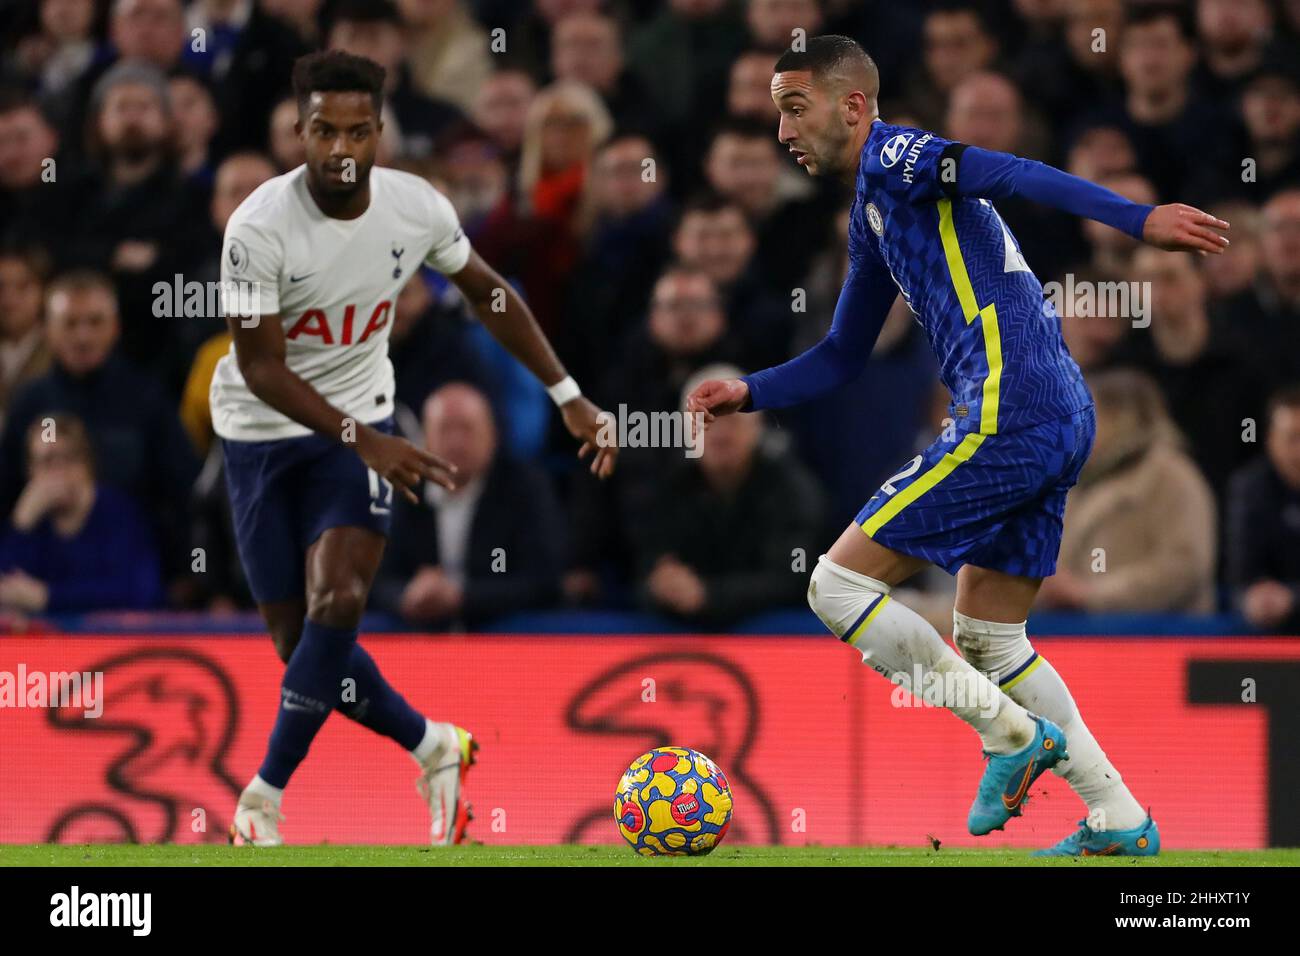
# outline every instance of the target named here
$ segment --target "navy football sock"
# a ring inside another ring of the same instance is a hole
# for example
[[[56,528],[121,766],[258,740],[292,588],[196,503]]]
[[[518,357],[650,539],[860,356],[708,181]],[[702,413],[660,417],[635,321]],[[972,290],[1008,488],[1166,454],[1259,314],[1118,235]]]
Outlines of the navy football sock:
[[[286,667],[282,681],[282,700],[259,776],[273,787],[284,788],[294,771],[307,753],[312,741],[334,708],[340,704],[352,648],[356,646],[357,628],[334,628],[309,620],[304,623],[302,635]]]
[[[414,751],[425,735],[426,723],[424,716],[415,710],[383,677],[372,658],[360,644],[354,642],[348,662],[347,676],[355,680],[355,693],[338,705],[340,712],[368,729],[392,739],[409,751]]]

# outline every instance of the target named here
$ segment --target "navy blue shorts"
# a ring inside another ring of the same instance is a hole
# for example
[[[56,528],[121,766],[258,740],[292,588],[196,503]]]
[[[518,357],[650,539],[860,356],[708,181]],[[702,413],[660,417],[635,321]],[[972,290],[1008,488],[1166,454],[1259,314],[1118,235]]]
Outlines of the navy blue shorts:
[[[391,518],[393,487],[368,468],[352,448],[318,435],[277,440],[248,442],[223,439],[225,474],[238,548],[251,591],[258,604],[305,598],[306,551],[326,529],[356,525],[388,536]],[[394,431],[391,417],[372,426],[390,434]]]
[[[939,438],[882,486],[854,520],[877,543],[896,551],[928,560],[954,575],[965,563],[1010,574],[1041,578],[1054,574],[1060,544],[1065,501],[1091,451],[1095,433],[1095,409],[1090,406],[1067,417],[1010,432],[987,435],[960,432]]]

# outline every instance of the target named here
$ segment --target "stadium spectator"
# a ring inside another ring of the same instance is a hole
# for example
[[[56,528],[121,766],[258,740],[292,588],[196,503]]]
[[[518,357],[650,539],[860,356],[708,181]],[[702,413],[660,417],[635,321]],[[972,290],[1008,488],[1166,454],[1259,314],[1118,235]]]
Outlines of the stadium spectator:
[[[941,124],[946,101],[961,80],[974,73],[989,69],[994,63],[999,51],[998,39],[989,28],[983,12],[974,4],[958,2],[939,2],[925,16],[923,27],[923,56],[904,87],[907,101],[918,114],[926,128],[933,128]]]
[[[311,50],[320,47],[321,34],[320,13],[325,0],[257,0],[266,14],[279,20],[292,30],[302,44]]]
[[[819,34],[823,23],[821,4],[814,0],[746,0],[745,7],[746,23],[749,29],[751,45],[766,49],[783,50],[790,46],[797,30],[809,37]]]
[[[268,122],[267,141],[269,154],[276,166],[278,172],[287,172],[303,164],[305,160],[305,149],[295,129],[298,119],[298,104],[292,96],[279,101],[272,110]]]
[[[1194,0],[1194,12],[1200,57],[1194,75],[1197,90],[1201,95],[1213,98],[1224,106],[1229,106],[1241,92],[1244,83],[1261,64],[1273,33],[1274,10],[1268,0]]]
[[[413,422],[413,441],[422,433],[418,418],[431,394],[451,381],[461,381],[483,391],[501,418],[500,395],[493,395],[493,377],[487,364],[476,350],[470,334],[470,321],[460,299],[436,298],[424,273],[419,271],[404,287],[395,305],[389,348],[396,378],[396,401]]]
[[[764,427],[762,414],[725,416],[713,422],[704,437],[700,454],[661,485],[653,510],[653,520],[638,562],[641,570],[639,592],[642,605],[704,627],[725,627],[765,610],[799,605],[807,585],[796,555],[814,555],[822,528],[823,495],[804,467],[789,457],[765,455],[761,450]],[[710,378],[729,378],[742,374],[738,368],[708,365],[685,383],[681,401],[700,382]]]
[[[52,256],[61,256],[69,233],[83,203],[83,195],[76,156],[62,149],[59,134],[36,101],[23,92],[0,89],[0,242],[11,246],[24,245],[41,246]]]
[[[1122,109],[1101,111],[1100,115],[1123,126],[1134,143],[1142,170],[1152,179],[1159,201],[1166,202],[1185,195],[1183,189],[1193,164],[1215,160],[1215,140],[1205,135],[1206,128],[1227,128],[1226,118],[1205,101],[1194,99],[1190,78],[1196,62],[1196,49],[1183,6],[1173,3],[1154,2],[1127,6],[1127,21],[1119,42],[1119,63],[1125,86],[1125,99]]]
[[[1138,371],[1118,369],[1094,375],[1089,382],[1097,407],[1096,445],[1067,501],[1062,542],[1056,575],[1043,581],[1037,606],[1097,613],[1138,612],[1209,613],[1215,610],[1216,513],[1212,492],[1192,461],[1178,448],[1178,435],[1154,381]]]
[[[596,151],[613,133],[612,119],[598,96],[582,83],[558,82],[537,93],[529,106],[515,193],[506,197],[485,223],[476,242],[481,252],[504,276],[517,278],[539,323],[549,335],[562,339],[561,306],[565,289],[581,253],[580,235],[588,214],[583,203],[588,170]]]
[[[463,119],[460,110],[452,103],[425,95],[415,86],[407,59],[407,44],[405,28],[398,10],[391,0],[337,0],[326,7],[327,49],[338,49],[373,60],[385,68],[385,126],[389,123],[389,112],[400,130],[400,146],[396,155],[403,157],[428,156],[439,136]]]
[[[117,301],[111,281],[99,274],[74,271],[55,278],[48,286],[45,303],[45,331],[54,360],[50,372],[29,382],[14,395],[0,443],[0,513],[9,514],[23,487],[24,446],[30,425],[51,413],[71,413],[85,422],[101,482],[125,492],[146,507],[163,549],[165,572],[178,576],[190,563],[183,545],[186,509],[197,470],[195,456],[171,402],[160,387],[114,351],[119,332]]]
[[[186,12],[181,0],[114,0],[111,7],[109,23],[109,38],[121,61],[142,60],[165,73],[178,66],[187,47]]]
[[[218,157],[238,149],[261,148],[272,106],[289,89],[292,62],[309,49],[290,26],[266,11],[258,0],[193,0],[187,6],[185,17],[186,42],[182,59],[184,66],[209,84],[223,120],[215,148]]]
[[[1145,245],[1134,254],[1133,279],[1149,285],[1150,326],[1132,331],[1125,344],[1125,360],[1148,372],[1160,388],[1175,423],[1187,441],[1189,452],[1217,495],[1222,496],[1229,474],[1249,458],[1254,447],[1242,437],[1261,418],[1266,394],[1261,387],[1262,376],[1238,330],[1213,326],[1208,312],[1204,279],[1190,253],[1168,253]]]
[[[175,122],[175,133],[179,170],[186,180],[205,191],[210,190],[215,169],[212,144],[220,126],[220,118],[210,90],[201,80],[192,75],[178,74],[168,80],[168,94]]]
[[[724,303],[714,281],[700,268],[677,264],[667,268],[655,284],[645,325],[631,335],[625,346],[622,358],[608,373],[603,395],[607,397],[606,406],[611,407],[624,402],[631,409],[649,412],[676,410],[681,389],[689,377],[702,365],[730,359],[738,348],[729,333]]]
[[[1300,324],[1300,187],[1292,187],[1276,194],[1263,208],[1260,235],[1261,270],[1254,287],[1223,304],[1223,321],[1247,337],[1254,352],[1266,364],[1269,388],[1278,388],[1300,380],[1300,351],[1295,345]]]
[[[512,168],[517,164],[525,135],[530,104],[537,92],[536,84],[528,74],[520,70],[502,69],[491,75],[477,91],[470,113],[473,122],[495,142]]]
[[[174,124],[165,77],[156,68],[130,60],[114,66],[97,82],[93,96],[95,123],[92,133],[93,154],[99,159],[85,207],[79,210],[76,229],[67,239],[65,258],[74,265],[109,272],[117,285],[123,322],[122,352],[138,366],[161,376],[173,391],[178,388],[190,357],[182,348],[175,321],[159,321],[154,310],[157,283],[171,284],[176,274],[186,274],[202,249],[204,220],[199,209],[200,195],[186,187],[178,172],[174,145]]]
[[[627,38],[627,59],[629,70],[638,76],[643,87],[653,90],[660,109],[668,121],[679,126],[694,126],[715,115],[721,106],[728,74],[734,59],[745,46],[745,29],[734,0],[667,0],[648,23]],[[665,63],[673,63],[673,69],[664,70]],[[788,46],[789,36],[779,46]]]
[[[570,15],[598,13],[604,4],[604,0],[537,0],[531,3],[514,3],[509,0],[496,0],[501,5],[494,25],[502,26],[508,39],[507,47],[500,59],[509,67],[523,70],[539,81],[547,77],[553,30],[561,19]],[[478,0],[479,7],[485,2],[491,3],[493,0]]]
[[[641,134],[617,135],[598,150],[587,185],[590,222],[583,240],[582,253],[567,291],[564,337],[557,345],[568,369],[581,382],[601,376],[611,355],[616,355],[644,311],[653,286],[669,256],[674,207],[666,192],[667,175],[651,142]]]
[[[535,466],[499,453],[497,432],[488,401],[482,393],[465,383],[449,383],[432,394],[424,406],[425,443],[429,451],[453,463],[458,469],[455,492],[426,482],[418,507],[395,495],[393,531],[381,571],[372,590],[374,602],[415,627],[444,627],[454,623],[475,628],[510,612],[545,606],[557,596],[563,555],[563,519],[547,479]]]
[[[725,121],[714,134],[705,153],[704,170],[707,183],[712,190],[740,204],[754,224],[758,238],[757,257],[760,271],[775,291],[786,297],[806,272],[819,240],[825,231],[826,202],[819,200],[803,173],[796,169],[791,181],[797,191],[793,195],[782,179],[783,161],[771,124],[740,119]]]
[[[737,346],[737,359],[742,366],[753,369],[769,367],[782,363],[790,355],[795,315],[794,302],[776,297],[763,281],[756,262],[756,237],[742,207],[735,201],[715,196],[703,196],[687,204],[673,233],[673,249],[682,264],[703,270],[715,284],[725,303],[728,325]]]
[[[1132,142],[1125,131],[1114,125],[1099,124],[1085,127],[1077,132],[1067,152],[1067,169],[1074,175],[1094,181],[1136,171],[1137,159]]]
[[[1207,204],[1223,200],[1265,201],[1281,189],[1300,181],[1300,70],[1292,60],[1267,60],[1244,84],[1238,101],[1243,131],[1241,140],[1211,163],[1199,164],[1188,183],[1188,200]]]
[[[83,422],[73,415],[51,414],[33,422],[23,435],[28,478],[0,538],[0,608],[27,614],[82,612],[115,609],[146,609],[160,606],[162,597],[159,555],[148,524],[130,496],[95,479],[95,457]]]
[[[1085,373],[1110,367],[1122,359],[1121,346],[1131,331],[1134,316],[1117,311],[1118,299],[1113,299],[1104,292],[1121,284],[1114,274],[1083,267],[1054,279],[1055,285],[1046,289],[1060,321],[1063,338],[1073,359]]]
[[[407,27],[409,59],[413,84],[423,94],[433,99],[451,102],[465,112],[470,109],[480,88],[492,74],[493,66],[488,34],[469,13],[463,0],[397,0],[398,9]]]
[[[32,249],[0,249],[0,429],[2,429],[9,403],[16,392],[28,382],[44,374],[50,366],[51,356],[41,323],[45,281],[49,270],[46,256]]]
[[[477,237],[489,215],[503,202],[509,190],[511,172],[498,145],[484,133],[466,124],[440,142],[437,161],[429,164],[405,163],[405,168],[434,182],[452,202],[467,234],[473,239]]]
[[[625,69],[620,26],[614,18],[600,13],[577,13],[565,17],[556,24],[551,36],[551,71],[557,81],[579,83],[587,86],[597,93],[612,116],[618,116],[623,124],[655,137],[665,121],[655,108],[655,101],[638,76]]]
[[[732,63],[728,78],[726,110],[729,116],[773,124],[779,121],[779,113],[771,97],[771,79],[779,53],[767,50],[753,49],[741,53]]]
[[[1300,633],[1300,386],[1292,386],[1273,395],[1269,408],[1266,453],[1233,475],[1228,494],[1226,538],[1227,579],[1237,605],[1253,627],[1274,632]]]
[[[15,72],[25,77],[33,90],[43,98],[57,97],[73,86],[107,54],[95,33],[97,13],[95,0],[38,0],[39,29],[17,41],[12,54],[12,67]]]
[[[1200,263],[1207,285],[1207,294],[1217,313],[1220,306],[1252,288],[1259,272],[1261,259],[1260,244],[1261,215],[1256,207],[1244,201],[1236,201],[1217,205],[1208,210],[1212,215],[1232,223],[1232,242],[1221,255],[1206,258]]]
[[[1060,36],[1039,36],[1031,39],[1013,62],[1012,69],[1020,88],[1059,135],[1077,120],[1080,111],[1099,104],[1110,104],[1122,98],[1122,90],[1118,67],[1118,51],[1124,23],[1124,0],[1072,0],[1063,5],[1064,24]]]

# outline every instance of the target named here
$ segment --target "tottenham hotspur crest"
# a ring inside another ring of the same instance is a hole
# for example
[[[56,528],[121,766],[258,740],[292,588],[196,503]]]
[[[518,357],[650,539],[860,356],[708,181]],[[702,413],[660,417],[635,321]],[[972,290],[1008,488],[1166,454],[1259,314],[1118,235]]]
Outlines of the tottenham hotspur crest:
[[[404,253],[404,248],[399,248],[397,242],[392,242],[390,251],[394,261],[394,266],[392,275],[393,279],[397,279],[401,277],[402,273],[402,268],[400,264],[401,257]]]

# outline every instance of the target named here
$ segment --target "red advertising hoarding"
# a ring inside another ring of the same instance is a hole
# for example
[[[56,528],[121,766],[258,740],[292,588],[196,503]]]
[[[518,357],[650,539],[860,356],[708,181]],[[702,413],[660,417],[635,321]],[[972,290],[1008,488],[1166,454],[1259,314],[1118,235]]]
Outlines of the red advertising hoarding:
[[[467,788],[476,816],[470,836],[488,844],[619,841],[611,816],[614,785],[628,762],[652,746],[670,743],[697,748],[722,765],[732,783],[737,808],[728,843],[924,845],[930,836],[952,846],[1040,846],[1062,837],[1084,816],[1082,806],[1062,780],[1048,774],[1037,784],[1025,817],[987,838],[967,835],[964,820],[982,768],[978,738],[942,709],[898,705],[901,694],[859,662],[858,654],[827,637],[390,636],[363,639],[385,675],[414,705],[435,720],[453,720],[474,731],[483,747]],[[103,712],[89,720],[75,706],[0,708],[0,843],[223,840],[238,792],[256,770],[277,708],[282,667],[267,639],[242,636],[148,638],[47,636],[0,639],[0,673],[103,672]],[[1152,806],[1168,848],[1254,848],[1291,841],[1295,831],[1296,716],[1300,709],[1300,639],[1038,639],[1034,643],[1065,678],[1092,729],[1141,802]],[[416,765],[399,747],[334,714],[285,794],[283,831],[289,843],[421,843],[427,838],[427,811],[415,791]]]

